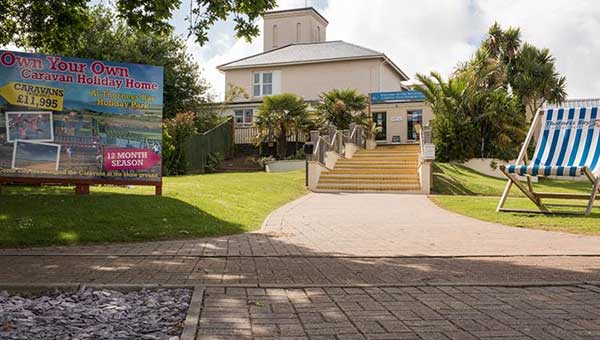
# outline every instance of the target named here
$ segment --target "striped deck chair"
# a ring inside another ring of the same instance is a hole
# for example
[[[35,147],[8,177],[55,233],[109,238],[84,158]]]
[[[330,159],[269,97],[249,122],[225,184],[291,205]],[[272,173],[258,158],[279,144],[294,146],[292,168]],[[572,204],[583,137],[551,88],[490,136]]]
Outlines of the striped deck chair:
[[[515,164],[501,165],[500,169],[509,179],[497,208],[497,211],[556,213],[552,211],[541,200],[545,198],[558,199],[589,199],[585,215],[590,215],[595,200],[600,189],[600,118],[597,106],[589,108],[557,108],[541,110],[535,116],[528,134]],[[586,176],[592,183],[593,188],[590,194],[543,193],[534,191],[531,176],[555,176],[568,178]],[[520,210],[503,208],[512,185],[516,186],[538,207],[540,211]],[[532,161],[527,160],[527,151],[538,126],[540,130],[536,149]],[[520,182],[517,175],[526,176],[527,183]]]

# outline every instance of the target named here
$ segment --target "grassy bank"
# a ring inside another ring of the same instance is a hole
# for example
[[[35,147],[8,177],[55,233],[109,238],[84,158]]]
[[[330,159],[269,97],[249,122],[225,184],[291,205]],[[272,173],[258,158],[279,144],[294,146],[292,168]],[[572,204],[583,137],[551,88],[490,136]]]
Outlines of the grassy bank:
[[[461,214],[482,220],[518,227],[563,231],[576,233],[600,235],[600,205],[596,202],[597,206],[590,217],[582,216],[530,214],[526,213],[497,213],[495,210],[507,180],[486,176],[461,166],[443,163],[435,163],[433,177],[433,192],[437,195],[431,196],[432,200],[442,208]],[[533,185],[538,192],[564,192],[589,194],[591,190],[590,182],[580,182],[542,179],[539,183]],[[520,193],[514,186],[506,207],[522,209],[535,209],[534,205]],[[546,200],[543,202],[550,205],[558,203],[568,203],[582,206],[560,209],[571,211],[583,211],[586,201],[566,201]]]
[[[90,196],[74,196],[73,188],[59,187],[3,187],[0,196],[0,247],[85,244],[92,243],[144,241],[214,236],[245,232],[257,229],[268,214],[280,206],[304,194],[304,173],[299,171],[284,173],[232,173],[169,177],[164,178],[163,197],[153,196],[154,187],[93,187]]]

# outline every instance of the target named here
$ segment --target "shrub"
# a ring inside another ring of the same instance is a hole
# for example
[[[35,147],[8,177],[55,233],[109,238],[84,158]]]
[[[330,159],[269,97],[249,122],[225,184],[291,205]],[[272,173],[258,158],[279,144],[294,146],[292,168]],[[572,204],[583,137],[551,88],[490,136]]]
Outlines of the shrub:
[[[195,124],[195,113],[191,112],[177,113],[174,118],[165,119],[163,125],[163,149],[167,149],[167,152],[163,151],[163,173],[167,175],[176,175],[185,173],[186,164],[184,148],[186,140],[196,131]]]

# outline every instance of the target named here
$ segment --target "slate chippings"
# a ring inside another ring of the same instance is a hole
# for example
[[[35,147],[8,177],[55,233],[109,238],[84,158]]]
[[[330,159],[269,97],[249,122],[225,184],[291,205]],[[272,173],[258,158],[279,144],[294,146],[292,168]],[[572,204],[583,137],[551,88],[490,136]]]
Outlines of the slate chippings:
[[[61,292],[29,298],[9,294],[5,292],[0,292],[0,339],[5,340],[35,339],[39,340],[54,339],[107,339],[178,340],[180,336],[193,291],[189,289],[163,289],[134,291],[125,293],[109,290],[100,290],[83,287],[77,291],[69,293]]]

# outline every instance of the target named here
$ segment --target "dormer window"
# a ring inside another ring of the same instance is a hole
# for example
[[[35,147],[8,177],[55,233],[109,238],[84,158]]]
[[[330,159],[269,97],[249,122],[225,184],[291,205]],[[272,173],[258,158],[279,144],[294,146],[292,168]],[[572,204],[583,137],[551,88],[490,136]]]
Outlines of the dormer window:
[[[273,91],[273,76],[272,72],[258,72],[253,74],[253,93],[254,97],[259,97],[271,95]]]
[[[273,40],[272,44],[274,48],[278,46],[277,44],[278,40],[278,27],[277,25],[273,25]]]

